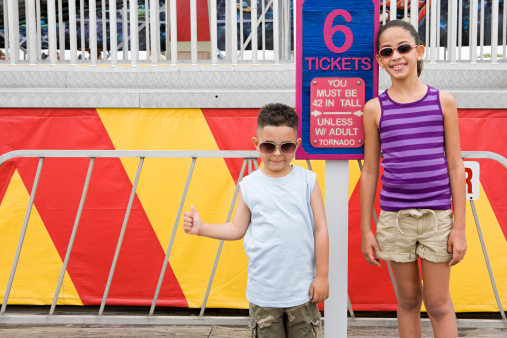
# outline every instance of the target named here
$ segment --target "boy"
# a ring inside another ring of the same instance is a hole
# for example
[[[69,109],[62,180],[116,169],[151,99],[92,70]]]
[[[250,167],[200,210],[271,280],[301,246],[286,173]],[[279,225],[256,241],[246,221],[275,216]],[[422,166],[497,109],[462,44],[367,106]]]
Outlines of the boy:
[[[298,137],[298,116],[292,108],[282,104],[268,104],[262,108],[258,116],[256,137],[252,139],[264,165],[262,169],[256,171],[241,180],[236,212],[232,223],[214,224],[203,223],[196,209],[191,205],[192,212],[185,212],[183,224],[185,233],[225,240],[238,240],[245,236],[244,241],[245,252],[249,258],[249,265],[246,298],[250,302],[252,337],[323,337],[317,304],[328,298],[328,235],[322,194],[313,172],[290,164],[301,141]]]

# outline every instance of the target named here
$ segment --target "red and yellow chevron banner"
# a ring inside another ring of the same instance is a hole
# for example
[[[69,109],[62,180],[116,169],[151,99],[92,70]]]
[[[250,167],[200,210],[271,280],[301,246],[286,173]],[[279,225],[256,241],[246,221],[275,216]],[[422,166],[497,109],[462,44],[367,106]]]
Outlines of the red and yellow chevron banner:
[[[255,132],[257,109],[0,109],[1,153],[23,149],[180,150],[254,150],[251,139]],[[146,159],[107,301],[111,305],[151,305],[179,206],[190,164],[188,159]],[[24,244],[8,304],[51,304],[76,215],[88,165],[88,159],[45,159]],[[101,303],[138,163],[137,159],[110,159],[100,158],[96,161],[76,238],[58,304],[85,305]],[[186,235],[179,226],[158,300],[158,306],[201,307],[219,243],[215,240]],[[368,265],[362,256],[359,223],[359,167],[351,162],[350,169],[349,236],[349,295],[355,311],[396,310],[396,301],[386,265],[379,269]],[[507,185],[507,169],[492,160],[479,160],[481,167],[481,196],[476,204],[501,301],[507,308],[507,196],[504,192]],[[37,159],[13,159],[0,166],[0,298],[5,293],[37,165]],[[193,203],[208,222],[222,222],[226,219],[243,160],[198,159],[185,203],[185,210]],[[456,311],[498,311],[471,211],[467,212],[468,252],[465,260],[452,270],[451,293]],[[245,296],[247,261],[241,241],[225,242],[207,307],[248,308]],[[507,128],[507,110],[461,110],[459,114],[462,151],[493,151],[507,158],[507,137],[503,131]],[[323,189],[325,177],[323,161],[311,161]],[[304,160],[295,162],[306,168]]]

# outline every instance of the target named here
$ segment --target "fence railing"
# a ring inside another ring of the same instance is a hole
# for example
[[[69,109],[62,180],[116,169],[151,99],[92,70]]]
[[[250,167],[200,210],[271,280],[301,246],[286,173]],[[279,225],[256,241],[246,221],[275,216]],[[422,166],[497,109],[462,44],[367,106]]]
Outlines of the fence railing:
[[[258,168],[257,161],[259,154],[254,151],[133,151],[111,150],[21,150],[10,152],[0,156],[0,166],[12,158],[39,158],[38,164],[16,252],[0,311],[0,323],[24,323],[67,324],[71,323],[90,324],[149,324],[166,325],[175,324],[210,325],[214,324],[229,325],[247,325],[248,317],[227,317],[203,316],[223,246],[223,240],[219,245],[199,316],[153,316],[162,282],[170,256],[186,197],[192,178],[197,159],[212,158],[237,158],[244,159],[229,209],[226,222],[231,220],[239,188],[239,183],[247,170],[249,174]],[[191,162],[168,247],[148,316],[104,316],[104,311],[119,254],[121,249],[126,228],[145,158],[189,158]],[[7,305],[31,213],[43,165],[45,158],[89,158],[90,161],[75,220],[52,303],[48,315],[40,315],[6,314]],[[54,315],[62,284],[74,243],[96,158],[140,158],[117,244],[99,311],[97,316],[87,315]],[[470,200],[471,205],[491,283],[502,320],[478,321],[458,320],[458,327],[474,327],[507,328],[507,319],[501,303],[487,251],[474,202]],[[396,325],[396,322],[383,319],[356,318],[350,300],[348,297],[349,325],[363,326],[376,325]],[[462,158],[488,159],[500,162],[507,170],[507,159],[495,153],[487,152],[462,152]],[[396,283],[390,264],[387,264],[393,288],[396,294]],[[311,162],[307,160],[308,169],[312,170]],[[358,165],[362,170],[362,162],[358,159]],[[377,223],[377,216],[374,212],[373,218]]]
[[[160,65],[239,63],[254,64],[277,64],[281,62],[294,63],[296,6],[293,0],[71,0],[0,0],[0,64],[50,64],[129,65],[134,66],[143,64]],[[427,49],[425,59],[430,62],[471,63],[484,62],[492,64],[507,60],[506,27],[507,20],[505,0],[408,0],[394,1],[379,0],[381,23],[397,18],[411,22],[418,31]],[[185,42],[178,34],[187,20],[182,20],[180,15],[187,15],[190,19],[190,40]],[[198,15],[198,8],[207,7],[208,21]],[[197,36],[202,31],[209,33],[209,40],[205,41]]]

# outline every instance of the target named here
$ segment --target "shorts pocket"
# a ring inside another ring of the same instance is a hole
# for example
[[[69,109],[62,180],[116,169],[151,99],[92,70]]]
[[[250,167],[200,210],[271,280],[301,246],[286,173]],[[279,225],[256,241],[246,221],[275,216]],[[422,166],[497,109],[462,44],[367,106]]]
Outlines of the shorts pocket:
[[[383,251],[389,251],[393,248],[396,241],[397,231],[395,226],[396,216],[396,212],[387,212],[382,210],[377,223],[376,238],[382,252]]]
[[[313,330],[314,336],[314,337],[318,338],[322,338],[323,336],[323,332],[321,322],[320,313],[318,313],[311,321],[311,325]]]

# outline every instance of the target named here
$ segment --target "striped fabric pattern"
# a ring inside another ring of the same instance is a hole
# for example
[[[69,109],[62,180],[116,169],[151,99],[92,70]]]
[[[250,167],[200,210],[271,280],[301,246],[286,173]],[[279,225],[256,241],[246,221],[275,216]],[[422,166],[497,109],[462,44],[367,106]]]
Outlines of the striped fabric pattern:
[[[420,208],[438,210],[446,210],[451,208],[450,201],[450,186],[444,147],[444,134],[443,115],[439,99],[439,91],[428,86],[428,91],[423,98],[415,102],[402,104],[395,102],[389,97],[387,90],[379,96],[381,107],[381,116],[379,124],[380,137],[384,159],[381,164],[384,168],[384,172],[381,178],[383,185],[380,196],[380,202],[382,210],[389,211],[396,211],[411,208]]]

